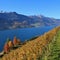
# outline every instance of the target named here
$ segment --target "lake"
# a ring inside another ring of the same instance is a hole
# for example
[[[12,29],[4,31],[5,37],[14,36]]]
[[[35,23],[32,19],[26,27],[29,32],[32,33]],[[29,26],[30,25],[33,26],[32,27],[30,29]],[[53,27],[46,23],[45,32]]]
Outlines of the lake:
[[[22,41],[24,41],[32,38],[36,36],[39,36],[45,33],[46,32],[47,32],[55,27],[56,26],[46,26],[48,27],[43,27],[31,28],[24,28],[18,29],[8,30],[0,31],[0,51],[4,50],[3,49],[4,43],[6,42],[7,38],[10,38],[12,41],[14,37],[15,36],[21,40]]]

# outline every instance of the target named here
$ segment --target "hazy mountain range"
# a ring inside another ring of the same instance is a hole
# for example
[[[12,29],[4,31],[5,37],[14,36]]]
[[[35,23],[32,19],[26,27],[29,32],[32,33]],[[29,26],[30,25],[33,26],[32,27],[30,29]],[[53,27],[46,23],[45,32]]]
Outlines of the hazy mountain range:
[[[16,13],[17,12],[7,12],[3,13],[0,13],[0,30],[7,29],[13,29],[20,28],[33,27],[46,26],[60,25],[60,19],[58,19],[46,17],[42,15],[39,15],[35,16],[37,15],[32,16],[28,16]]]

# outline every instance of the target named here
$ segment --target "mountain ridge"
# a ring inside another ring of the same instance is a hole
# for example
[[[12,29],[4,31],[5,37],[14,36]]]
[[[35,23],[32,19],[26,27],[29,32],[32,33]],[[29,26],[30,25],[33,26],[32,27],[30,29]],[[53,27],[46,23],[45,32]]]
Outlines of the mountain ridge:
[[[22,14],[19,14],[15,12],[7,12],[3,13],[0,13],[0,30],[9,29],[23,28],[32,27],[36,27],[43,26],[47,26],[60,25],[60,19],[58,19],[46,17],[42,15],[36,15],[32,16],[31,14],[31,16],[27,16]]]

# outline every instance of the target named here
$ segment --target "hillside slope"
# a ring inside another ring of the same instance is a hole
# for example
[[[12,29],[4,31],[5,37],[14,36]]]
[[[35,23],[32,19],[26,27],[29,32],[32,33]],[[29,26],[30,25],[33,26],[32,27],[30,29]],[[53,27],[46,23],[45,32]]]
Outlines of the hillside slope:
[[[52,42],[48,45],[47,49],[48,48],[46,52],[45,51],[45,55],[44,53],[41,59],[42,60],[60,60],[60,30],[59,30],[52,40]]]
[[[60,60],[60,32],[59,30],[56,36],[55,35],[54,43],[52,43],[51,47],[52,45],[51,49],[52,49],[50,53],[51,54],[46,57],[50,57],[47,59],[54,60]]]
[[[4,55],[0,60],[40,60],[41,59],[42,60],[42,58],[45,60],[46,59],[45,55],[46,56],[45,54],[50,51],[49,50],[49,48],[48,50],[49,45],[53,40],[56,35],[58,34],[59,38],[60,37],[59,33],[56,32],[59,30],[60,30],[60,27],[56,28],[54,28],[54,29],[48,32],[41,36],[37,37],[37,38],[30,41],[26,42],[27,43],[21,46],[23,47],[19,47],[19,48],[15,50],[11,50],[9,53]],[[58,39],[57,37],[56,40]],[[49,56],[48,54],[47,56]],[[58,46],[58,45],[57,44],[57,46]],[[44,59],[44,57],[45,57],[45,58]]]

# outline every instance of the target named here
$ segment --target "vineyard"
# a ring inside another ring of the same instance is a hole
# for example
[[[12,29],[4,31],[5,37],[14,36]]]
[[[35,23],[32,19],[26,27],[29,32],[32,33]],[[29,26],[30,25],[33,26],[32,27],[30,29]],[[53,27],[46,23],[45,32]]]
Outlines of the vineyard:
[[[57,27],[53,29],[46,33],[44,33],[44,35],[39,36],[34,39],[33,39],[29,41],[25,42],[25,44],[24,44],[20,47],[14,50],[12,50],[6,54],[2,57],[1,56],[0,60],[60,60],[59,56],[60,58],[60,27]]]

